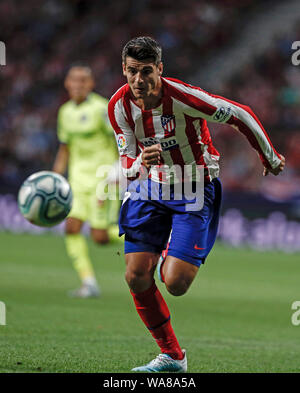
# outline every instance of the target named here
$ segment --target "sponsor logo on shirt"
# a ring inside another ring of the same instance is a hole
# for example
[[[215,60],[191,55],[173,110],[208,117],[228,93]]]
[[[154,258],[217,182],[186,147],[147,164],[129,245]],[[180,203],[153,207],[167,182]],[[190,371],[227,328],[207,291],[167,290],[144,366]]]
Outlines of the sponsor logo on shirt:
[[[231,114],[231,109],[229,106],[227,109],[224,107],[220,107],[216,112],[214,116],[213,117],[214,120],[218,122],[223,122],[227,121]]]
[[[124,153],[126,149],[126,140],[124,136],[123,135],[119,135],[117,139],[117,142],[120,153]]]
[[[176,138],[173,137],[161,140],[157,138],[153,137],[149,137],[142,140],[142,144],[146,147],[152,146],[152,145],[160,143],[161,146],[163,151],[167,151],[172,149],[174,148],[178,148],[179,146],[177,142]]]

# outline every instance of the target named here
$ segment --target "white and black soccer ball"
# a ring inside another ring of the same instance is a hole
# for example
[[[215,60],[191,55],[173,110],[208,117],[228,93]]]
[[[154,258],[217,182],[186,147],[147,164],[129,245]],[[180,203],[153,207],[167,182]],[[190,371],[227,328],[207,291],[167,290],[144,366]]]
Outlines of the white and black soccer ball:
[[[21,213],[27,220],[33,224],[44,227],[48,227],[56,225],[63,221],[71,210],[72,204],[72,190],[67,180],[62,176],[56,173],[49,171],[40,171],[29,176],[24,182],[20,188],[18,195],[18,205]]]

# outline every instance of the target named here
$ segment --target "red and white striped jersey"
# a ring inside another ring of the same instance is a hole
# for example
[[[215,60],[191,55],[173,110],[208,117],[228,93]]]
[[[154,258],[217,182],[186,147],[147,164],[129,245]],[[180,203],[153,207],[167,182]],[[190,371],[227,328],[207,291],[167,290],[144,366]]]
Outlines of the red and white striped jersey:
[[[137,106],[132,97],[129,85],[125,83],[112,97],[108,106],[108,115],[115,132],[124,175],[129,178],[134,178],[138,176],[142,163],[141,155],[144,148],[156,143],[161,143],[163,165],[151,167],[150,175],[153,181],[162,182],[176,182],[176,176],[171,176],[168,171],[167,176],[162,176],[161,167],[179,165],[179,167],[200,165],[204,166],[205,179],[206,183],[219,175],[219,154],[213,145],[207,123],[209,121],[229,124],[245,135],[251,144],[257,151],[264,166],[268,168],[276,168],[280,163],[280,157],[272,145],[267,134],[259,120],[249,107],[234,102],[220,96],[209,94],[201,89],[172,78],[162,78],[162,98],[159,106],[150,110],[143,110]]]

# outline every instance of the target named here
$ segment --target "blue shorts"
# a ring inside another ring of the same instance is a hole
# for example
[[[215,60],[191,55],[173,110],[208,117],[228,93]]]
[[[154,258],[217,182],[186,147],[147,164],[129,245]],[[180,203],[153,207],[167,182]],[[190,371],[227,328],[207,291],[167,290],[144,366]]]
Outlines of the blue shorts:
[[[151,252],[159,254],[165,249],[171,233],[171,237],[168,252],[168,254],[197,266],[202,264],[212,248],[217,235],[222,193],[222,189],[220,180],[216,178],[209,183],[205,184],[204,191],[204,200],[203,209],[196,211],[186,211],[185,207],[188,202],[183,196],[181,200],[134,200],[130,198],[125,198],[120,211],[119,225],[120,229],[120,236],[125,234],[125,254],[135,252]]]

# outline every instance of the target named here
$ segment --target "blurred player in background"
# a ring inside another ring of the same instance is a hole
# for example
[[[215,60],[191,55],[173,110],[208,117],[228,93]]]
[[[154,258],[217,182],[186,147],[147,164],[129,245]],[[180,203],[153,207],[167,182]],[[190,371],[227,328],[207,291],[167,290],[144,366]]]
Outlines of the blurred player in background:
[[[222,97],[210,94],[201,89],[175,79],[162,77],[161,46],[150,37],[138,37],[128,42],[122,51],[123,73],[128,82],[115,93],[109,102],[108,113],[117,138],[123,171],[126,176],[133,180],[150,168],[150,175],[132,182],[121,209],[119,222],[120,234],[125,234],[126,278],[138,313],[144,323],[163,352],[146,365],[134,368],[133,371],[152,372],[170,371],[178,372],[187,371],[186,351],[181,349],[171,325],[169,309],[154,281],[154,272],[157,265],[158,276],[172,295],[180,296],[187,292],[200,267],[205,261],[216,239],[221,201],[221,186],[219,176],[219,154],[213,145],[206,121],[226,123],[245,135],[254,149],[256,149],[265,168],[264,175],[271,173],[278,175],[284,168],[285,160],[273,147],[262,125],[250,108]],[[175,200],[174,184],[187,179],[171,177],[167,169],[177,164],[181,169],[188,165],[190,169],[198,165],[204,167],[204,204],[202,209],[197,211],[186,211],[186,205],[191,202],[182,194],[181,200]],[[135,199],[143,184],[152,186],[156,182],[162,191],[162,184],[170,182],[171,186],[169,200],[144,198]],[[158,263],[159,257],[166,244],[172,230],[167,256]]]
[[[63,175],[68,167],[68,174],[73,193],[73,207],[66,221],[66,235],[65,240],[67,252],[82,282],[82,286],[78,289],[71,292],[70,296],[87,298],[99,296],[100,290],[89,255],[86,239],[81,233],[82,226],[85,221],[89,222],[91,229],[91,236],[94,242],[101,245],[109,242],[109,230],[112,224],[117,221],[119,206],[119,200],[102,200],[96,194],[96,189],[100,181],[95,174],[100,165],[113,165],[117,159],[117,153],[112,129],[107,116],[107,100],[92,91],[94,87],[94,80],[91,69],[85,65],[78,64],[70,68],[65,79],[65,87],[71,99],[60,107],[58,114],[58,137],[60,144],[52,170]]]

